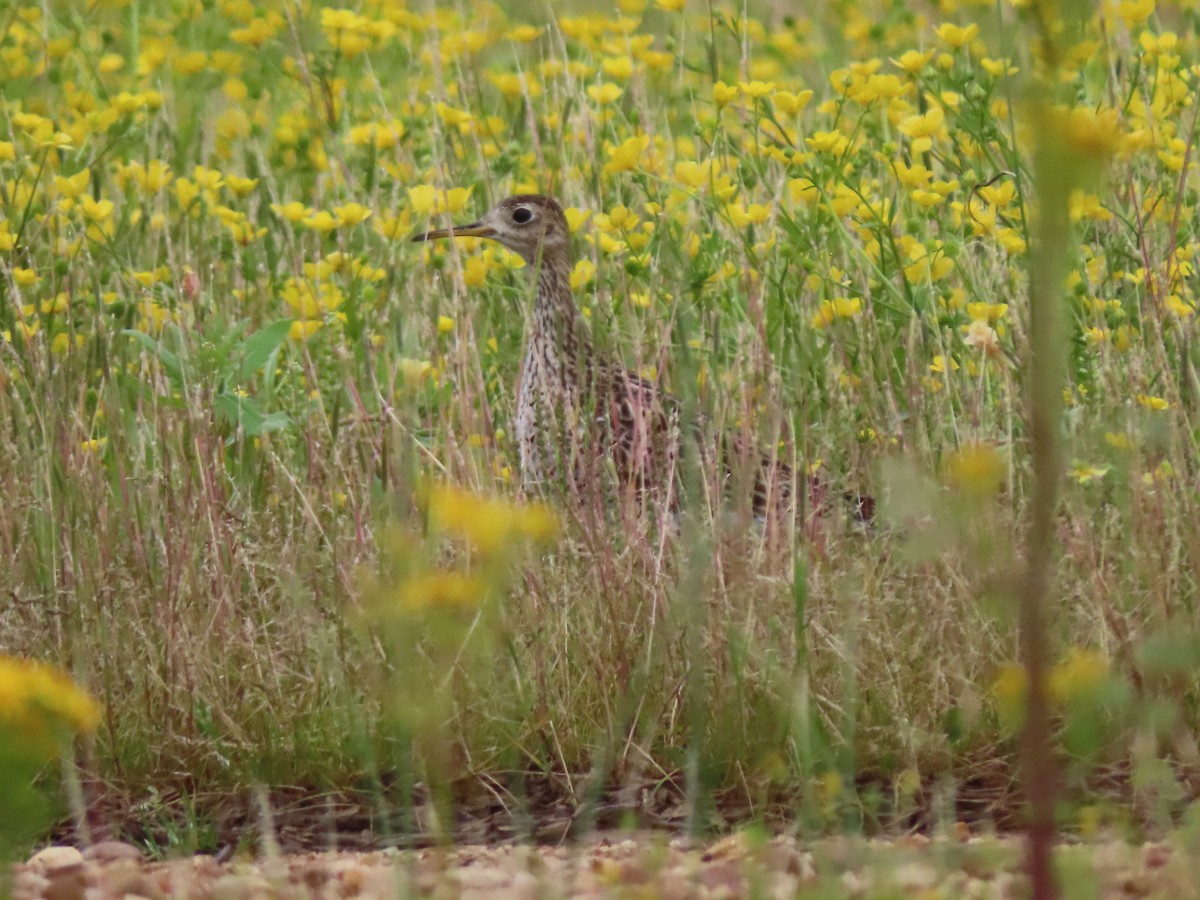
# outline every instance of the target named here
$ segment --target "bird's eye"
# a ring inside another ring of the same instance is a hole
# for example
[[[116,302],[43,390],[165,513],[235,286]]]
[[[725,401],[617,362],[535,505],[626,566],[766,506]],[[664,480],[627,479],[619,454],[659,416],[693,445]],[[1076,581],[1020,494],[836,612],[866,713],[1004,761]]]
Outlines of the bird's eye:
[[[518,224],[527,224],[532,218],[532,213],[528,208],[518,207],[512,214],[513,221]]]

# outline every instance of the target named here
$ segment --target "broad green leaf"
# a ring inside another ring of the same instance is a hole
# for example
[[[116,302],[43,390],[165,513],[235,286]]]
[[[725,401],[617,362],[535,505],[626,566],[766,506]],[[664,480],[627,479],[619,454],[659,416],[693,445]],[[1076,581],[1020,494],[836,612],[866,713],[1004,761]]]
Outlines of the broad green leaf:
[[[235,377],[242,382],[251,377],[261,369],[273,368],[273,361],[290,330],[293,321],[290,317],[276,321],[247,337],[240,346],[241,361]]]
[[[264,416],[258,404],[252,397],[242,397],[229,393],[221,393],[214,400],[214,407],[219,417],[230,424],[240,428],[248,436],[257,436],[262,433]]]

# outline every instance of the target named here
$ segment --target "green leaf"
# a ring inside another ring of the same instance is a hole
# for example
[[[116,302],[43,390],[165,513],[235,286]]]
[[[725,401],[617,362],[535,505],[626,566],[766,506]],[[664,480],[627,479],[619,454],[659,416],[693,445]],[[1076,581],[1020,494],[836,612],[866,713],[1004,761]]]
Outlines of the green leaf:
[[[214,408],[219,418],[229,424],[239,428],[248,436],[259,436],[262,432],[262,426],[265,418],[258,404],[253,398],[240,396],[230,393],[221,393],[214,398]]]
[[[293,323],[292,318],[285,318],[276,321],[251,335],[244,340],[240,348],[241,362],[236,372],[238,380],[244,381],[262,369],[272,369],[274,360]]]
[[[183,379],[182,367],[178,355],[164,347],[161,342],[149,335],[134,329],[126,329],[122,333],[133,338],[148,352],[154,355],[161,363],[171,378],[177,382],[182,383]]]
[[[1144,639],[1137,651],[1137,660],[1142,673],[1148,677],[1161,677],[1175,674],[1194,672],[1200,664],[1200,637],[1185,627],[1178,627],[1157,632]]]
[[[290,417],[284,412],[281,411],[265,415],[262,420],[261,433],[267,433],[279,431],[287,428],[290,424]]]
[[[232,426],[241,429],[246,436],[254,437],[284,429],[290,425],[290,419],[285,412],[264,413],[259,403],[255,398],[242,396],[228,392],[223,392],[214,398],[214,408],[219,419]]]

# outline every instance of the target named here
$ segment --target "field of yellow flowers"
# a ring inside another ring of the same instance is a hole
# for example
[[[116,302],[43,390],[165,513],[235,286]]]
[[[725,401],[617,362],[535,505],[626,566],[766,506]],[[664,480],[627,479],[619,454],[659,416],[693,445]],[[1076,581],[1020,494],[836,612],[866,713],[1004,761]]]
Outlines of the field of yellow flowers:
[[[512,811],[550,796],[598,822],[606,809],[702,829],[738,818],[782,817],[813,829],[910,827],[938,816],[1006,824],[1027,686],[1017,635],[1017,591],[1039,439],[1053,443],[1060,491],[1047,509],[1045,610],[1050,724],[1074,828],[1170,824],[1190,799],[1198,747],[1200,505],[1197,501],[1197,137],[1200,5],[1193,0],[846,2],[823,5],[617,0],[616,5],[360,0],[343,8],[304,0],[93,0],[7,6],[0,15],[0,651],[66,670],[99,704],[74,746],[80,801],[128,808],[155,840],[203,844],[214,799],[255,789],[364,790],[398,817],[418,795],[443,812],[482,793]],[[867,533],[834,511],[819,534],[770,539],[734,511],[690,510],[672,535],[521,498],[511,423],[530,290],[521,259],[478,240],[413,245],[413,231],[475,218],[497,199],[526,191],[560,198],[576,237],[572,287],[600,347],[687,400],[719,426],[749,428],[831,488],[874,494],[881,514]],[[0,718],[19,706],[23,682],[0,669]],[[1031,339],[1041,333],[1062,367],[1031,365]],[[1039,326],[1029,298],[1040,290],[1048,315]]]

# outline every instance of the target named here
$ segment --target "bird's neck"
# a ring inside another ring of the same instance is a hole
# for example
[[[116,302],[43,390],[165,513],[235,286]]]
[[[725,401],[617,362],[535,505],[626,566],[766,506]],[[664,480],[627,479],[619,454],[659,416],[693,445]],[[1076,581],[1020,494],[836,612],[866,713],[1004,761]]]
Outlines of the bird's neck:
[[[538,284],[533,312],[533,341],[548,341],[563,356],[577,363],[585,363],[590,360],[592,349],[588,328],[573,298],[570,284],[571,264],[566,254],[548,255],[536,263]]]

